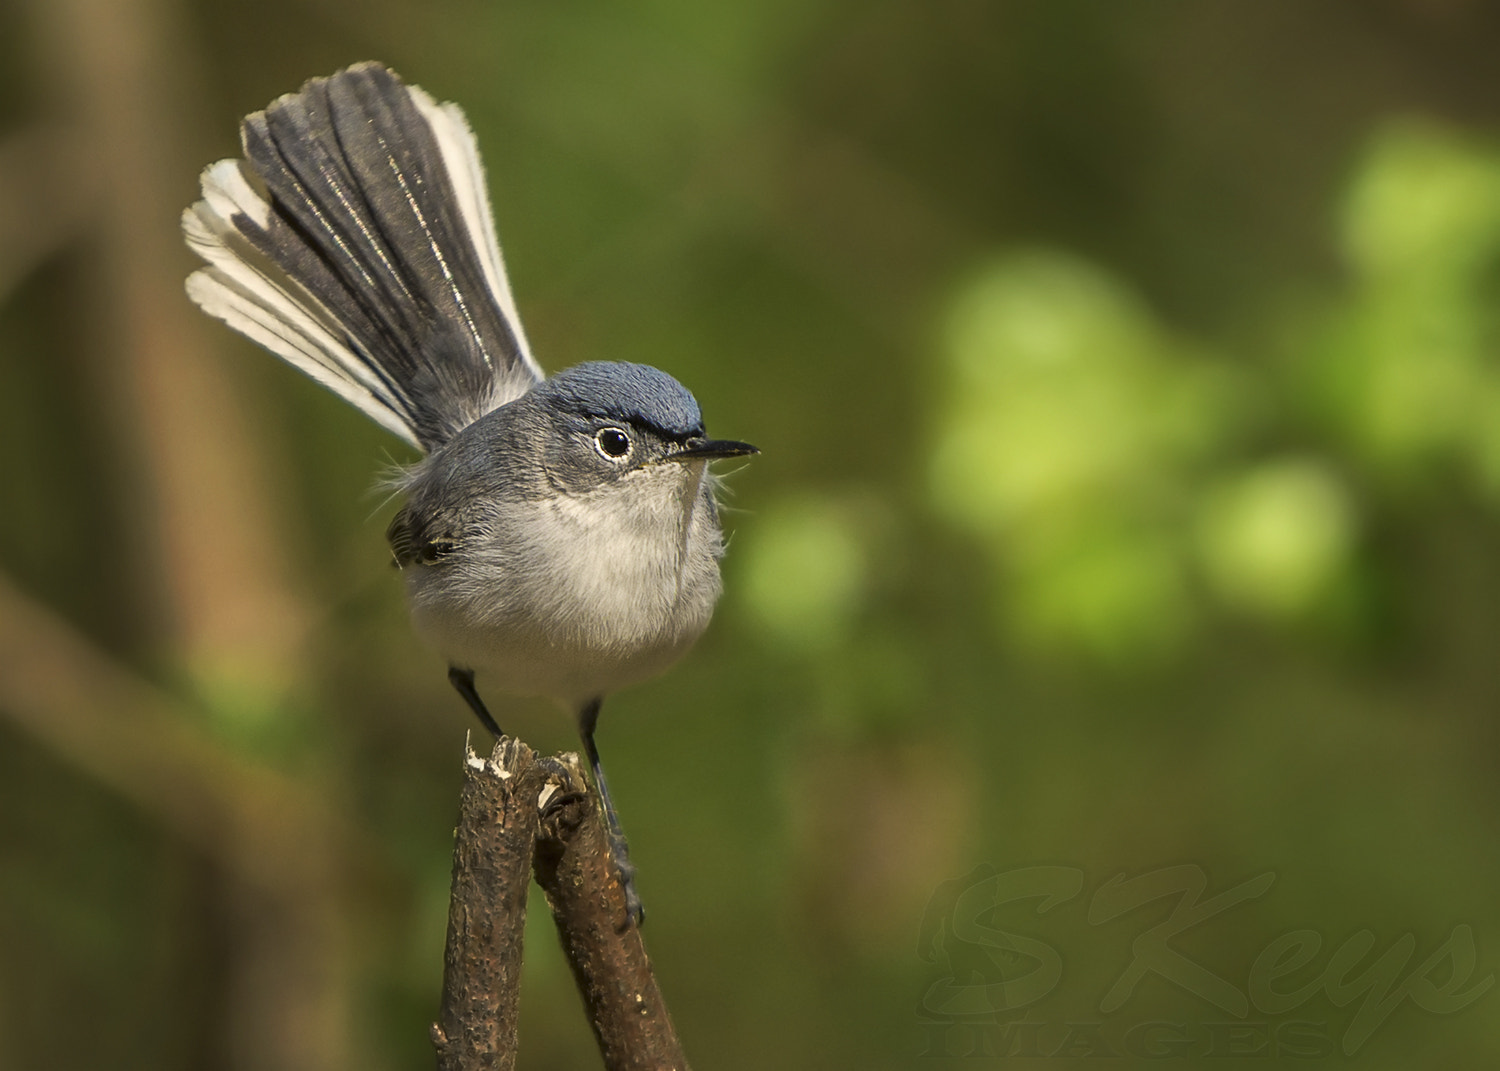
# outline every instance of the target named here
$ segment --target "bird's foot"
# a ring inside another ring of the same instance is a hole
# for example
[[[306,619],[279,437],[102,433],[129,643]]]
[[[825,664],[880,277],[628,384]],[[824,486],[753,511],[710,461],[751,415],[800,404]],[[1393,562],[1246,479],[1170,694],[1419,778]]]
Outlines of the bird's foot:
[[[636,867],[630,862],[628,846],[623,834],[617,830],[613,830],[608,833],[610,856],[615,868],[625,901],[627,918],[621,929],[631,924],[640,926],[644,919],[644,908],[636,887],[635,881]]]

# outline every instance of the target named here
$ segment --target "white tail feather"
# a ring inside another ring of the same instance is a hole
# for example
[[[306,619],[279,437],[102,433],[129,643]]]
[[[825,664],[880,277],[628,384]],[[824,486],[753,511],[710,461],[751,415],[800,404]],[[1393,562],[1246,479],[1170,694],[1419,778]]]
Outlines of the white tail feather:
[[[319,302],[253,249],[238,234],[229,218],[239,211],[263,225],[272,210],[246,181],[236,160],[223,160],[202,172],[203,199],[183,212],[182,225],[186,243],[210,265],[188,276],[187,295],[202,309],[309,376],[412,445],[420,444],[405,414],[405,401],[372,375],[368,362],[354,355],[335,319]]]
[[[457,195],[461,212],[493,296],[505,314],[525,362],[539,381],[545,375],[532,356],[510,286],[496,235],[483,165],[474,135],[461,108],[452,102],[440,104],[421,87],[408,86],[414,104],[430,124]]]
[[[241,126],[245,160],[222,160],[202,172],[202,197],[182,217],[186,241],[208,264],[189,279],[188,293],[205,311],[270,350],[390,430],[424,450],[435,449],[482,415],[522,395],[544,378],[524,336],[497,239],[477,144],[462,111],[404,83],[389,70],[368,62],[316,80],[249,116]]]

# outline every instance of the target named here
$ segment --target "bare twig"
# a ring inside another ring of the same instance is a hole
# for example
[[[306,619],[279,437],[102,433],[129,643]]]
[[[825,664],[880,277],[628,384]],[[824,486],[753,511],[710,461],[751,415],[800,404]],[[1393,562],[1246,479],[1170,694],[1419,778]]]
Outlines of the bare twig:
[[[528,878],[532,871],[545,893],[608,1071],[686,1071],[687,1065],[645,953],[638,927],[630,923],[605,832],[576,755],[539,757],[523,743],[503,738],[487,761],[466,750],[466,777],[456,838],[441,1017],[432,1029],[440,1071],[507,1071],[515,1065],[517,1013]]]
[[[545,892],[563,945],[608,1071],[686,1071],[688,1066],[644,948],[639,927],[629,922],[622,888],[609,851],[607,836],[575,754],[558,757],[559,788],[543,811],[535,865],[536,879]]]
[[[515,1065],[518,1003],[527,894],[539,819],[539,804],[549,772],[524,743],[503,737],[486,760],[466,747],[465,777],[455,847],[440,1021],[431,1028],[440,1071],[476,1071],[481,1068],[507,1071]]]

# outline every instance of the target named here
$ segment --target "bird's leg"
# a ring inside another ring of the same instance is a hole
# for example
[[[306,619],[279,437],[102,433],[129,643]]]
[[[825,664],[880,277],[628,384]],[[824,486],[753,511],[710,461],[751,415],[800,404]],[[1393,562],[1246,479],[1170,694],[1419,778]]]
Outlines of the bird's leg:
[[[611,855],[619,876],[630,920],[639,925],[644,919],[644,910],[634,883],[635,869],[629,860],[628,846],[612,801],[594,737],[595,730],[603,698],[596,698],[585,706],[579,716],[580,734],[601,799]]]
[[[448,672],[448,680],[464,699],[488,731],[498,740],[504,735],[478,694],[474,682],[474,674],[472,670],[450,666]]]

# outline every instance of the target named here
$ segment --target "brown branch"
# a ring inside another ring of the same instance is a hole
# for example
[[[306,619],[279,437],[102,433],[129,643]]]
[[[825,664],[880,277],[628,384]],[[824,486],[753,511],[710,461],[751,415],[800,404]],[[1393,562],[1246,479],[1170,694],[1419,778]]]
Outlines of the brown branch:
[[[624,893],[610,855],[606,833],[576,755],[568,754],[556,759],[556,792],[543,808],[535,865],[536,880],[546,893],[553,917],[608,1071],[686,1071],[688,1065],[650,965],[638,927],[628,921]]]
[[[431,1028],[440,1071],[506,1071],[515,1065],[517,1015],[527,889],[531,872],[544,891],[608,1071],[687,1071],[686,1063],[646,955],[638,927],[628,922],[624,898],[600,818],[576,755],[539,757],[522,742],[502,738],[487,761],[466,749],[465,779],[456,842],[440,1021]]]
[[[444,984],[440,1020],[431,1028],[440,1071],[470,1071],[481,1068],[507,1071],[515,1066],[517,1019],[527,893],[539,819],[539,804],[549,772],[524,743],[503,737],[488,759],[481,759],[466,745],[465,779],[455,840],[452,888],[445,954]]]

